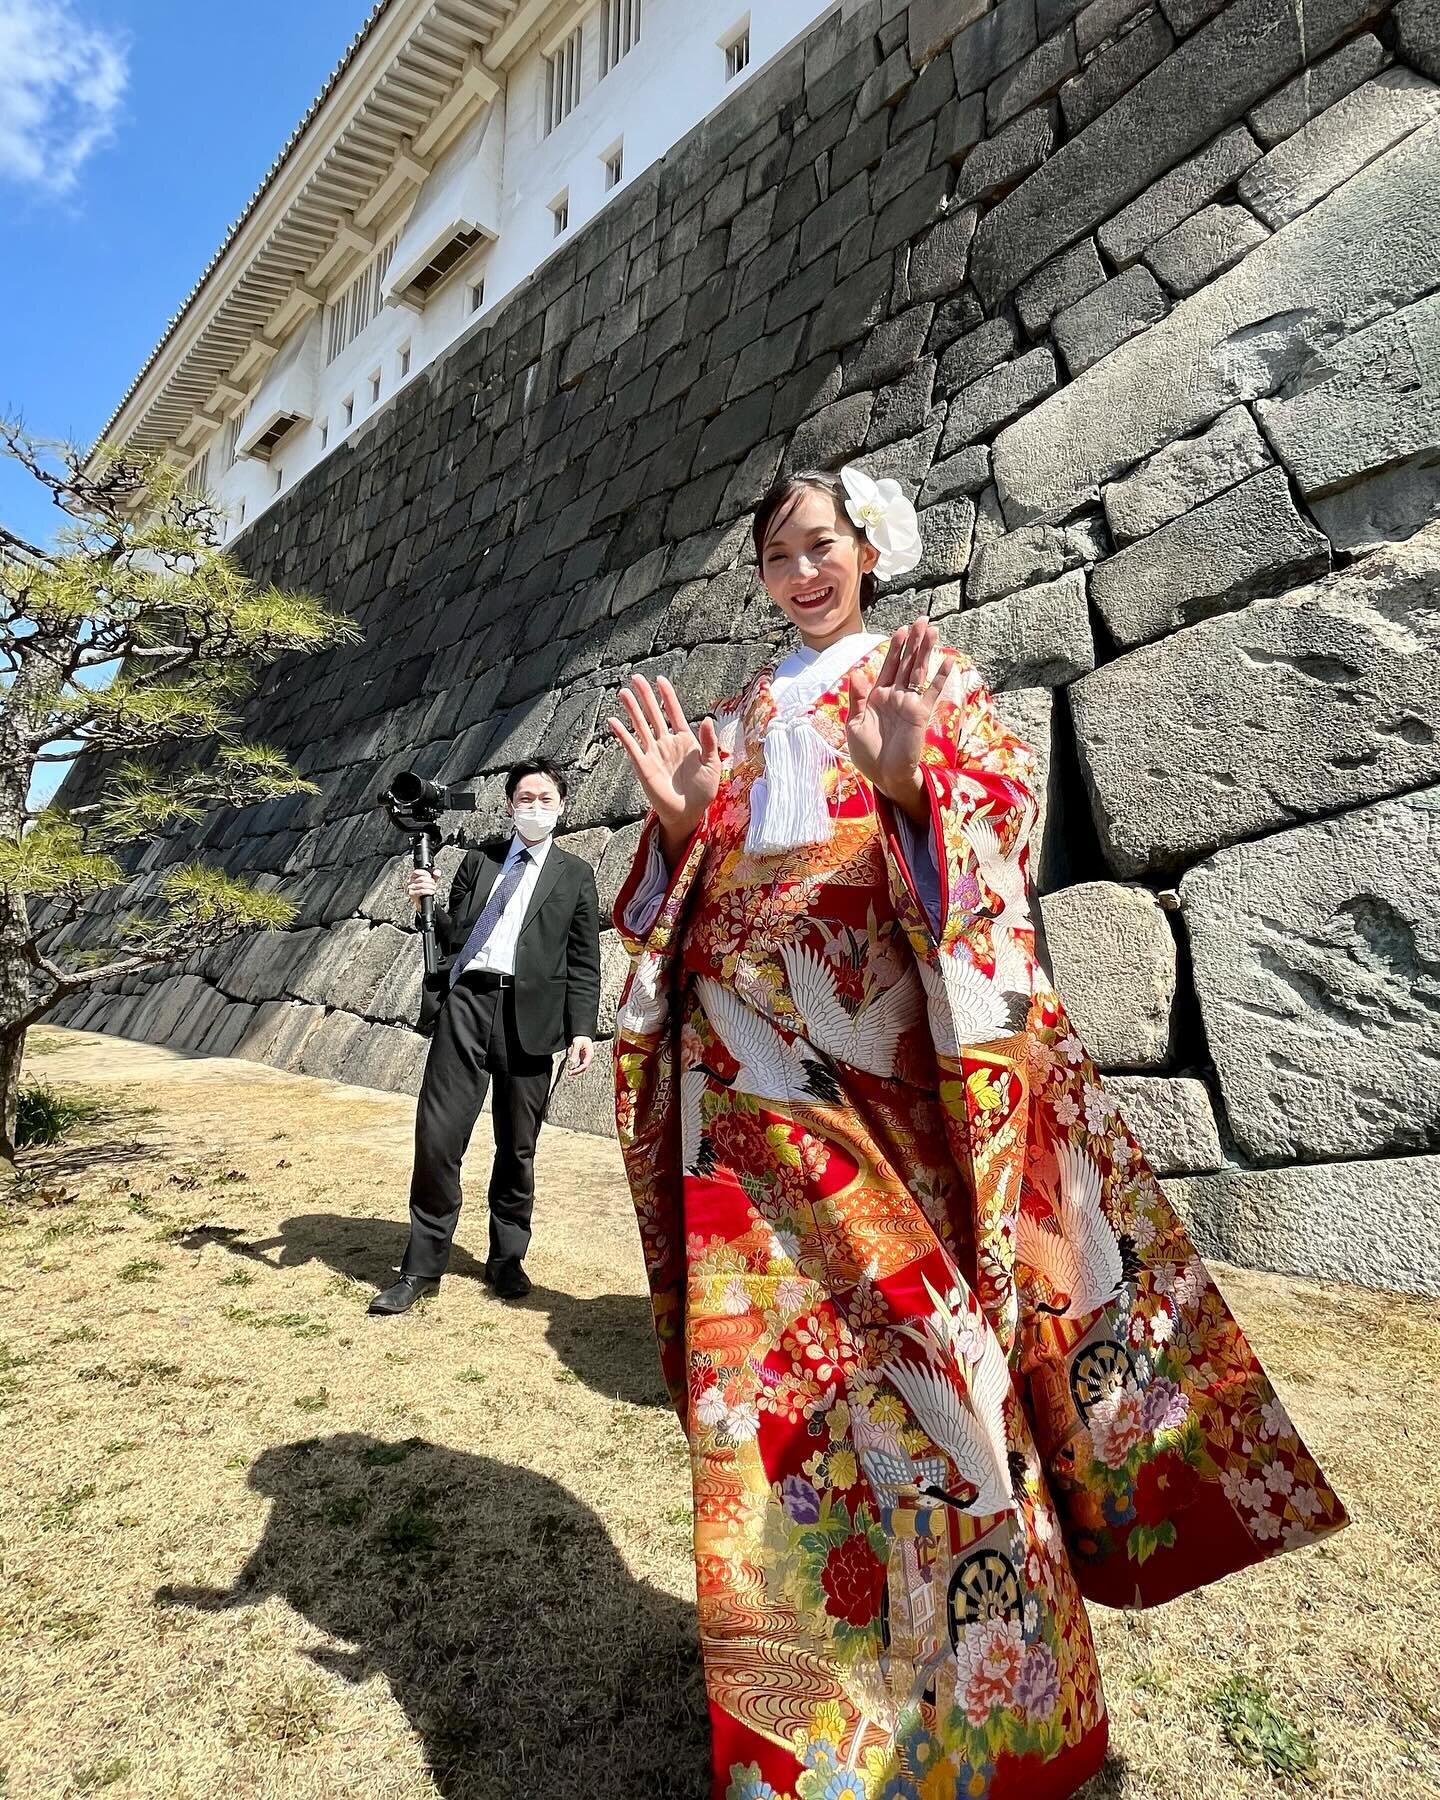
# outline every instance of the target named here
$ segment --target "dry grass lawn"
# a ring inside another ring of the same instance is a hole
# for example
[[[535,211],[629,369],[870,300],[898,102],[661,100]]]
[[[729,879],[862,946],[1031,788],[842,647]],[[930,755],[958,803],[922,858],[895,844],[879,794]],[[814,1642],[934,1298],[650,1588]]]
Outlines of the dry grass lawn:
[[[108,1115],[31,1159],[29,1175],[0,1211],[0,1394],[6,1455],[0,1514],[0,1791],[14,1800],[66,1795],[494,1800],[539,1796],[696,1800],[705,1793],[705,1720],[694,1646],[686,1453],[656,1376],[633,1219],[614,1145],[553,1130],[543,1142],[533,1298],[512,1308],[493,1300],[463,1253],[439,1301],[399,1320],[369,1320],[364,1305],[403,1247],[411,1104],[402,1099],[82,1034],[42,1032],[31,1072],[101,1101]],[[1440,1795],[1440,1535],[1437,1530],[1440,1307],[1224,1269],[1225,1289],[1356,1518],[1341,1537],[1148,1616],[1099,1614],[1116,1753],[1086,1800],[1238,1800],[1283,1792],[1361,1800]],[[467,1250],[484,1250],[483,1207],[461,1224]],[[469,1173],[483,1193],[486,1141]]]

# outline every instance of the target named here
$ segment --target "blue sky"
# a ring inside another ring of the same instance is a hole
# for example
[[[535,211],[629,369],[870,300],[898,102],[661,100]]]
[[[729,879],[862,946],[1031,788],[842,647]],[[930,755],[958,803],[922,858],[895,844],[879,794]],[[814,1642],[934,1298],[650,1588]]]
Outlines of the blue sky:
[[[23,419],[35,434],[89,441],[99,430],[367,14],[370,0],[246,0],[245,5],[197,5],[194,0],[0,0],[0,235],[5,267],[0,289],[0,411]],[[0,519],[35,540],[48,541],[58,516],[22,473],[0,462]]]

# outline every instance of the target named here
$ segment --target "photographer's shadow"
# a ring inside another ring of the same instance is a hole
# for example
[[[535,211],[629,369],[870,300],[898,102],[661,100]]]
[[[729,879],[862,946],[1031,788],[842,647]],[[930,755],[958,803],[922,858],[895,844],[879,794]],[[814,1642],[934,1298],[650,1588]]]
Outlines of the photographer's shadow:
[[[632,1576],[597,1515],[558,1484],[535,1473],[418,1440],[390,1444],[358,1433],[272,1447],[250,1469],[249,1484],[273,1502],[263,1537],[228,1590],[163,1586],[155,1603],[215,1612],[280,1597],[326,1634],[350,1647],[305,1653],[331,1672],[358,1683],[381,1671],[421,1739],[438,1793],[448,1800],[529,1800],[536,1794],[618,1794],[665,1800],[699,1800],[707,1784],[707,1720],[693,1607]]]
[[[586,1299],[537,1285],[528,1298],[511,1306],[547,1314],[546,1340],[561,1359],[593,1392],[637,1406],[663,1406],[669,1403],[660,1372],[649,1299],[642,1295],[609,1294]],[[341,1275],[380,1287],[388,1285],[405,1249],[409,1226],[395,1220],[322,1213],[302,1215],[283,1221],[271,1237],[250,1241],[236,1228],[208,1225],[200,1227],[177,1240],[189,1250],[217,1244],[231,1253],[285,1271],[317,1262]],[[457,1283],[483,1281],[483,1262],[456,1244],[439,1303],[455,1295]]]

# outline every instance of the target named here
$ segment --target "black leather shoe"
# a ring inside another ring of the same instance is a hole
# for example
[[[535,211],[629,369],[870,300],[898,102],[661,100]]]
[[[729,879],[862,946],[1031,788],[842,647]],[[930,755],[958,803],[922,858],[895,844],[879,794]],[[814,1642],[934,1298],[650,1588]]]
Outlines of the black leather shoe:
[[[402,1276],[395,1284],[377,1295],[371,1302],[368,1308],[369,1314],[387,1316],[403,1313],[411,1308],[418,1300],[438,1293],[440,1283],[438,1279]]]
[[[496,1295],[503,1299],[522,1299],[531,1293],[532,1285],[519,1260],[515,1258],[493,1259],[486,1265],[486,1277]]]

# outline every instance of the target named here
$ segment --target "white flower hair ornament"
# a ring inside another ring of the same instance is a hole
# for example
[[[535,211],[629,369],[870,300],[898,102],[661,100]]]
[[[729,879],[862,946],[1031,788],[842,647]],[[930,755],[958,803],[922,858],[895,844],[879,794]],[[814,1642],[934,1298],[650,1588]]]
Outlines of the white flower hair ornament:
[[[916,510],[897,482],[889,478],[877,481],[853,465],[842,468],[839,475],[845,491],[847,515],[880,554],[874,572],[880,580],[890,580],[910,572],[922,560],[923,546]]]

